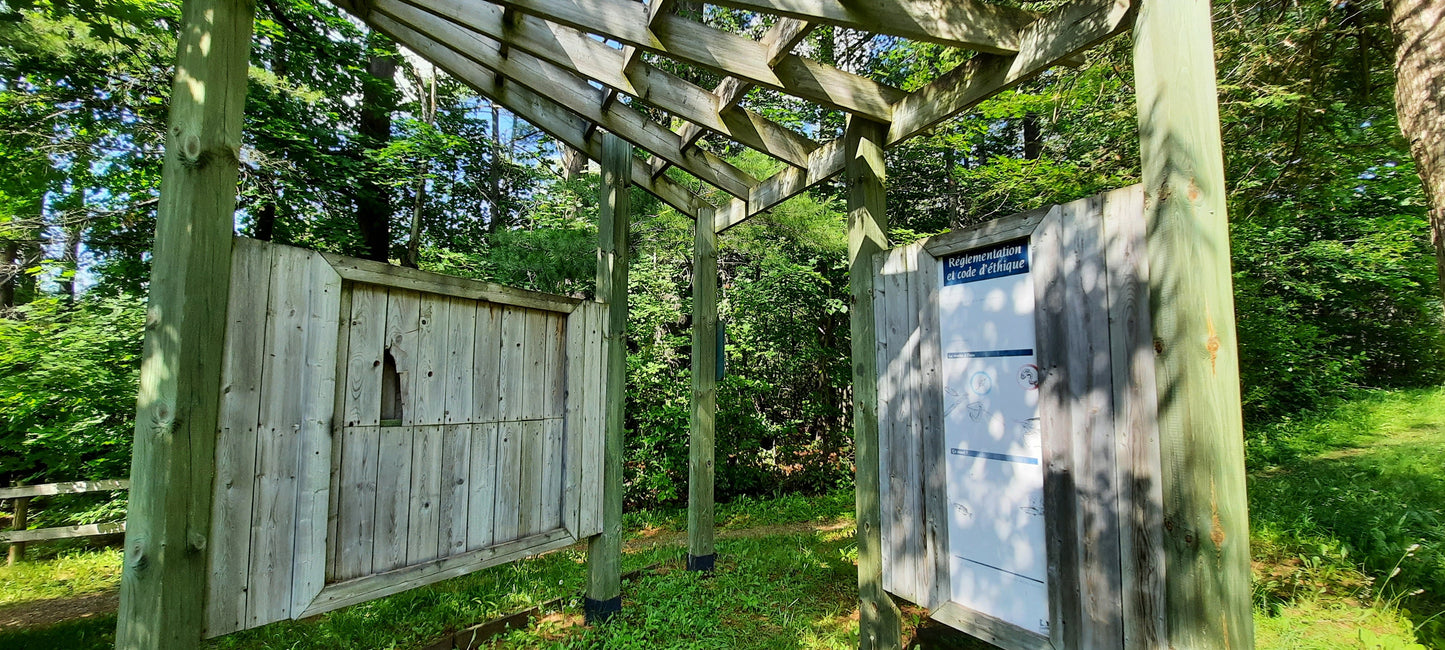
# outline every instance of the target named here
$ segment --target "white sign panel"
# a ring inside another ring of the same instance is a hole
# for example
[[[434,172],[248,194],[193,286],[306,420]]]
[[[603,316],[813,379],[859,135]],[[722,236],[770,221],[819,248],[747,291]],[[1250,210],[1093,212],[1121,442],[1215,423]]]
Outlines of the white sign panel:
[[[1042,635],[1050,633],[1043,500],[1043,483],[1033,286],[1028,241],[1024,239],[943,257],[939,306],[944,393],[951,599],[960,605]]]

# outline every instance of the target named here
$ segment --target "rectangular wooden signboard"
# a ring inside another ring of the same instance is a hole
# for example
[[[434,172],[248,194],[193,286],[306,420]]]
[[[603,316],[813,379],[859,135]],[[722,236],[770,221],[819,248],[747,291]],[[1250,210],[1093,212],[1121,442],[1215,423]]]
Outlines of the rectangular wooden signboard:
[[[1005,648],[1101,649],[1146,647],[1150,639],[1163,638],[1163,555],[1156,541],[1163,530],[1141,187],[1135,186],[1043,210],[1020,214],[880,253],[875,262],[875,302],[878,342],[881,493],[884,583],[889,592],[928,608],[933,618]]]

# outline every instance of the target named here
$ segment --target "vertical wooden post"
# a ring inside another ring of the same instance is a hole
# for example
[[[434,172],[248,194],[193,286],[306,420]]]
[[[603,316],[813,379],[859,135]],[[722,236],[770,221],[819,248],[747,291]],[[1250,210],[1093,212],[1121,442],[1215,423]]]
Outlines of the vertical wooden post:
[[[845,129],[848,219],[849,280],[852,303],[850,314],[854,431],[860,619],[860,650],[901,648],[901,613],[885,591],[882,584],[880,474],[876,344],[873,302],[873,255],[888,246],[885,204],[885,179],[884,144],[888,126],[850,116]]]
[[[1211,10],[1209,0],[1144,0],[1136,21],[1134,51],[1150,272],[1151,311],[1155,340],[1164,519],[1166,610],[1170,647],[1198,649],[1253,648],[1249,562],[1250,555],[1237,352],[1223,166],[1211,28]]]
[[[118,650],[194,649],[200,646],[204,622],[208,542],[224,337],[226,325],[238,163],[254,9],[251,0],[185,0],[183,11],[176,71],[172,89],[140,380],[116,643]]]
[[[16,531],[24,531],[28,525],[28,504],[31,497],[21,497],[14,500],[12,523],[12,529]],[[7,564],[12,566],[24,559],[26,547],[25,542],[13,542],[9,544]]]
[[[626,329],[628,312],[628,266],[630,213],[629,201],[632,146],[611,133],[603,136],[597,289],[597,297],[608,305],[607,329],[605,334],[607,399],[604,421],[603,495],[602,532],[588,540],[588,591],[583,605],[588,623],[605,621],[621,609],[621,580],[620,563],[622,532],[624,406],[625,402]]]
[[[714,530],[714,450],[717,391],[718,324],[717,309],[717,237],[713,222],[713,210],[705,208],[698,211],[695,228],[693,269],[693,314],[691,362],[692,380],[692,396],[690,408],[688,542],[687,569],[695,571],[711,571],[715,565]]]

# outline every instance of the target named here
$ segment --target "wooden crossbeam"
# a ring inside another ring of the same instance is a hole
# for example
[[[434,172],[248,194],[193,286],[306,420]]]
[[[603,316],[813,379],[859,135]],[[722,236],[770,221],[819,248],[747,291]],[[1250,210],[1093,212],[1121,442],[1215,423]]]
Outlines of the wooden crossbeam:
[[[449,74],[570,147],[582,151],[595,160],[602,156],[601,136],[590,131],[591,123],[561,106],[551,99],[526,88],[518,83],[499,83],[495,74],[456,51],[379,12],[366,18],[368,24],[425,58]],[[706,201],[667,178],[651,179],[645,162],[633,159],[633,183],[679,211],[695,218],[699,207],[707,205]]]
[[[708,69],[725,76],[733,76],[823,105],[886,123],[891,121],[892,105],[906,96],[905,91],[792,54],[782,56],[774,67],[769,65],[767,45],[672,14],[662,13],[649,26],[645,6],[629,0],[494,0],[498,4],[531,14],[548,21],[598,35]]]
[[[670,130],[628,107],[606,101],[603,90],[592,87],[585,78],[521,51],[512,51],[509,56],[501,56],[501,43],[436,15],[395,0],[377,0],[373,5],[375,11],[395,19],[433,40],[447,44],[452,50],[464,53],[469,59],[556,101],[573,112],[734,196],[745,198],[757,184],[756,179],[710,152],[694,149],[683,151],[679,137]]]
[[[1019,50],[1019,31],[1036,17],[1031,12],[975,0],[947,0],[924,2],[913,0],[712,0],[712,4],[774,14],[811,22],[820,23],[992,53],[1009,54]]]
[[[1022,49],[1014,56],[980,54],[934,82],[911,94],[894,108],[896,120],[890,127],[886,142],[890,146],[917,135],[942,121],[1032,77],[1082,51],[1130,28],[1138,4],[1131,0],[1078,0],[1044,16],[1024,30],[1020,41]],[[845,165],[841,142],[836,140],[822,146],[811,155],[806,170],[786,169],[763,181],[751,194],[747,202],[735,201],[715,211],[715,229],[722,232],[841,172]]]
[[[889,146],[905,140],[1002,91],[1012,87],[1131,27],[1137,3],[1130,0],[1077,0],[1048,14],[1026,27],[1020,35],[1020,50],[1013,56],[977,55],[936,80],[912,93],[896,105],[887,140]]]
[[[534,16],[520,15],[511,25],[503,21],[504,9],[490,3],[465,0],[407,0],[408,2],[501,42],[609,87],[641,99],[645,102],[794,166],[806,167],[808,155],[819,146],[805,137],[758,114],[736,107],[720,111],[714,93],[640,60],[624,72],[624,54],[574,29],[551,24]]]
[[[674,0],[652,0],[647,5],[648,23],[649,27],[659,14],[672,11]],[[622,51],[624,61],[622,70],[624,74],[640,61],[642,52],[633,46],[629,45],[624,47]],[[614,88],[608,88],[608,101],[614,100],[618,91]]]

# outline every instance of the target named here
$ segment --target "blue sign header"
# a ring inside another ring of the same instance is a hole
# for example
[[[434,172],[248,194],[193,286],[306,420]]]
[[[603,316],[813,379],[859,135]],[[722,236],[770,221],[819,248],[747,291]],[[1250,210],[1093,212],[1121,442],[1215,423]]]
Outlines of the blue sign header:
[[[977,249],[944,257],[943,277],[945,286],[968,283],[988,279],[1025,273],[1029,272],[1028,239],[1021,239],[983,249]]]

